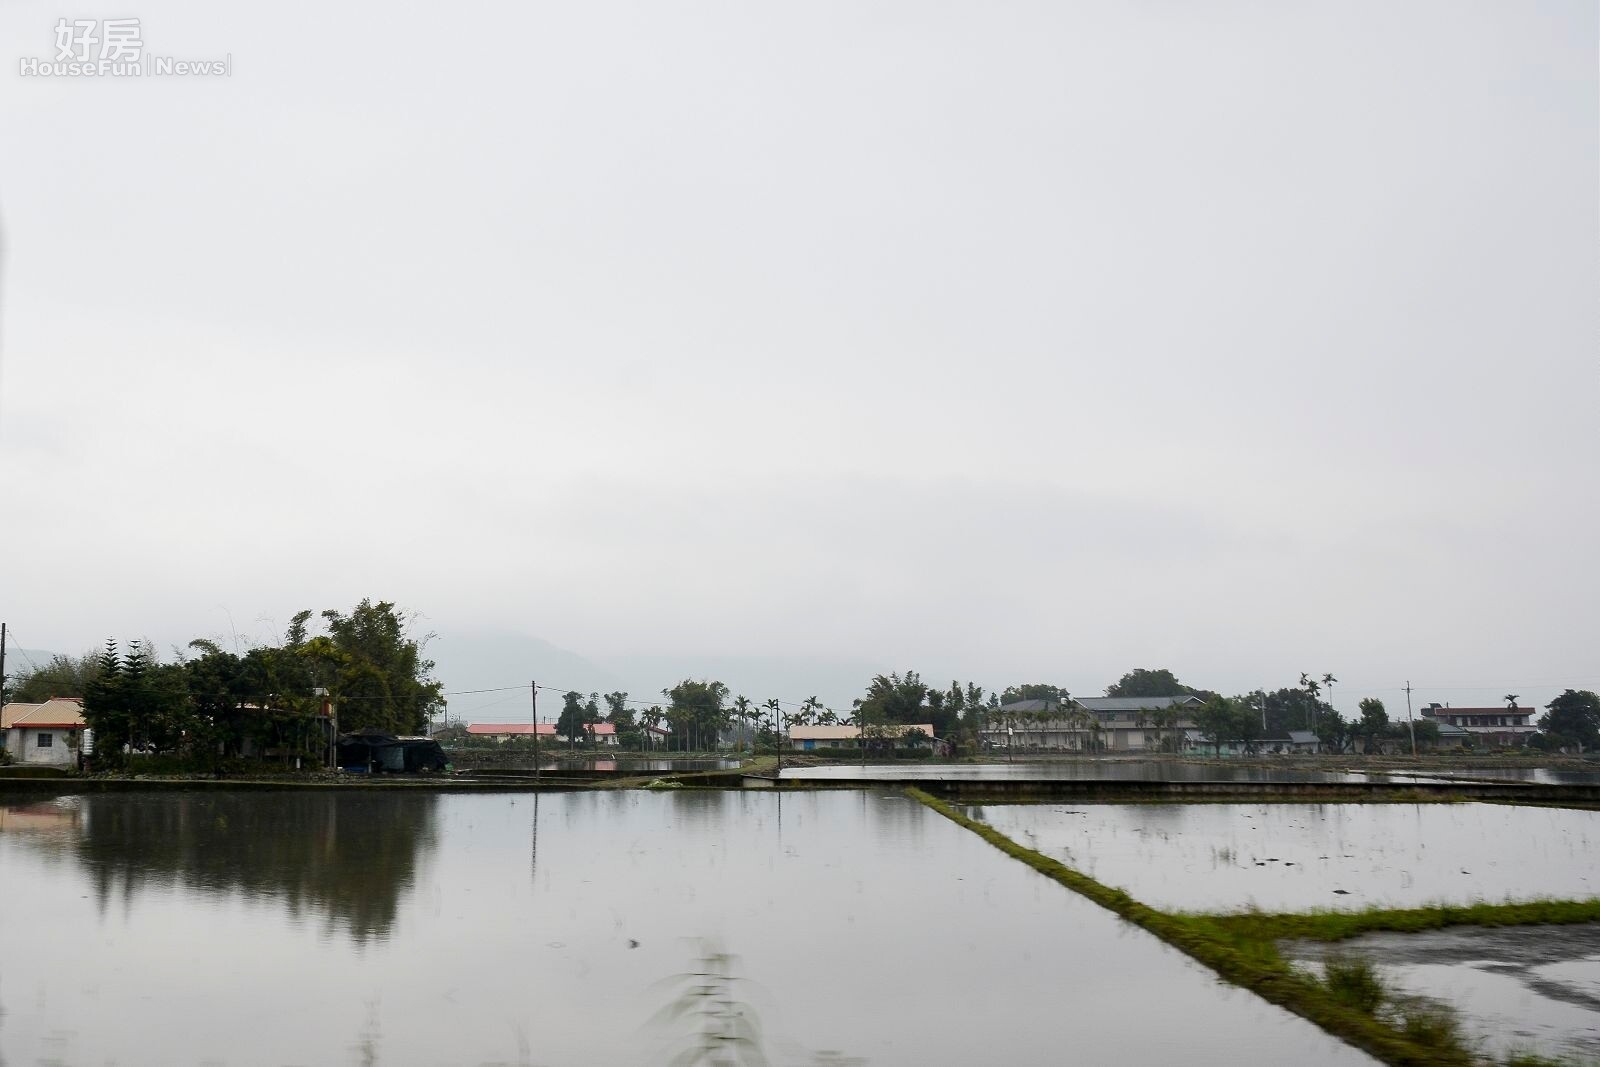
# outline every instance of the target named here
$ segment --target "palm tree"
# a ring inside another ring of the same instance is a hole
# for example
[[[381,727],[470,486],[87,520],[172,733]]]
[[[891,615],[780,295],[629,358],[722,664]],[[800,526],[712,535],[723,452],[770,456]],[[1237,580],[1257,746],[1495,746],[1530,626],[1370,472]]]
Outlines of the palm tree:
[[[659,729],[665,714],[659,706],[653,706],[640,714],[640,718],[647,727],[651,729],[650,742],[652,746],[658,741],[653,731]]]
[[[765,717],[773,723],[773,728],[777,733],[777,746],[781,755],[783,741],[781,703],[777,698],[769,698],[762,706],[767,713]]]
[[[1322,683],[1327,687],[1328,695],[1328,702],[1332,710],[1333,706],[1333,688],[1337,680],[1331,673],[1325,673],[1322,679]],[[1334,709],[1336,716],[1337,711]]]
[[[1305,690],[1308,697],[1307,730],[1315,730],[1315,715],[1320,689],[1319,683],[1303,671],[1300,677],[1300,684]]]
[[[730,716],[744,728],[750,725],[752,701],[741,693],[730,705]]]
[[[1516,694],[1508,694],[1503,697],[1507,704],[1508,711],[1515,713],[1519,706],[1517,702],[1520,696]]]

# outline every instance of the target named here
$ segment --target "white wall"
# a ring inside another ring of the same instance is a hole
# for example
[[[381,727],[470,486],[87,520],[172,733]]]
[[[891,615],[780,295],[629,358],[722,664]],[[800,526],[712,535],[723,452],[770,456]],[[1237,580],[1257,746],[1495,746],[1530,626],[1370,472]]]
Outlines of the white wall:
[[[67,743],[70,736],[76,741],[76,731],[59,728],[41,730],[27,727],[15,727],[7,731],[6,748],[17,762],[28,764],[66,766],[76,766],[77,748]],[[45,748],[38,747],[37,738],[40,733],[51,734],[55,742],[51,747]]]

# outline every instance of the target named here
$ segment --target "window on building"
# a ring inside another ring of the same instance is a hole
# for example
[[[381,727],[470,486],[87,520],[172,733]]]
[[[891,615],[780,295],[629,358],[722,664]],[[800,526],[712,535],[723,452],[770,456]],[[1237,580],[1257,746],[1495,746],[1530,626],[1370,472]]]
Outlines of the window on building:
[[[37,735],[37,740],[36,744],[38,748],[49,748],[53,747],[54,739],[52,733],[42,732]]]

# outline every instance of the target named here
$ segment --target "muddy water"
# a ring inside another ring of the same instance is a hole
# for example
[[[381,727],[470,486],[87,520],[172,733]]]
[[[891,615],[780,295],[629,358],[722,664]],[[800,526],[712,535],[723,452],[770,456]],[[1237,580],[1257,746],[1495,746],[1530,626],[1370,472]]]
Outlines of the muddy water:
[[[1600,812],[1477,804],[1339,804],[1069,805],[972,805],[967,811],[1015,839],[1157,907],[1202,911],[1342,909],[1540,898],[1586,898],[1600,894]]]
[[[1158,1063],[1182,1051],[1185,1064],[1362,1064],[1369,1059],[1248,993],[1228,988],[1175,951],[1011,860],[966,831],[897,795],[865,791],[791,796],[734,792],[452,795],[335,793],[126,795],[0,804],[0,882],[10,903],[0,910],[0,1057],[12,1064],[656,1064],[720,1036],[731,1061],[794,1064]]]
[[[1538,926],[1497,929],[1455,928],[1416,934],[1374,934],[1328,946],[1314,943],[1287,943],[1284,955],[1304,961],[1318,962],[1330,952],[1366,958],[1375,964],[1386,983],[1406,994],[1426,998],[1454,1010],[1466,1033],[1487,1053],[1502,1057],[1518,1051],[1588,1062],[1600,1061],[1600,924]]]

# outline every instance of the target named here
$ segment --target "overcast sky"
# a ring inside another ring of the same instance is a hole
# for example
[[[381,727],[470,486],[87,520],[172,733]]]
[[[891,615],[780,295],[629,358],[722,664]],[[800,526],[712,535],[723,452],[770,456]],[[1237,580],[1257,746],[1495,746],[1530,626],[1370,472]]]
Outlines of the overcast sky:
[[[737,661],[750,695],[846,702],[874,670],[907,669],[989,685],[1042,679],[1094,694],[1130,667],[1170,667],[1191,683],[1235,692],[1331,670],[1347,715],[1360,695],[1480,703],[1600,686],[1600,371],[1595,360],[1600,284],[1600,26],[1591,0],[1367,3],[469,3],[430,8],[289,1],[266,7],[150,0],[133,7],[9,0],[0,11],[0,212],[5,254],[0,289],[0,612],[24,647],[76,652],[116,635],[178,644],[198,635],[268,639],[295,612],[385,598],[425,617],[447,690],[525,682],[537,639],[597,664],[594,681],[648,690]],[[23,58],[52,59],[60,19],[137,18],[149,55],[233,62],[229,77],[45,78],[18,74]]]

